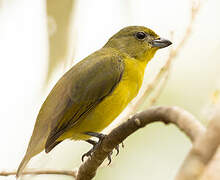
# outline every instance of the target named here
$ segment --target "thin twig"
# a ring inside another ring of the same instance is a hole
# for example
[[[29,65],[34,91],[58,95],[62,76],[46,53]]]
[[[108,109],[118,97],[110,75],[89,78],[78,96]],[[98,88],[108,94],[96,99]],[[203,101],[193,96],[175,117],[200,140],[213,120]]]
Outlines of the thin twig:
[[[80,167],[77,175],[76,180],[91,180],[95,175],[98,168],[102,163],[108,155],[116,146],[122,142],[130,135],[139,129],[142,128],[151,123],[159,121],[160,122],[164,122],[165,124],[172,123],[176,125],[180,129],[193,141],[197,140],[200,136],[204,133],[205,129],[192,115],[184,110],[177,107],[154,107],[137,114],[111,131],[104,139],[101,144],[97,147],[96,151],[92,154],[91,158],[87,159]]]
[[[152,122],[157,121],[162,121],[166,123],[174,123],[189,136],[192,141],[195,141],[198,137],[204,133],[204,129],[190,114],[185,111],[178,108],[164,107],[165,108],[153,108],[145,111],[134,116],[126,122],[116,128],[104,139],[103,143],[99,146],[90,159],[80,166],[79,172],[77,176],[77,180],[84,179],[82,180],[92,179],[95,175],[97,169],[101,164],[110,152],[121,142],[128,136],[138,129]],[[176,58],[179,53],[181,49],[186,43],[190,36],[192,31],[192,27],[194,23],[196,14],[197,14],[200,8],[200,0],[197,5],[193,4],[191,12],[191,18],[186,30],[184,34],[182,39],[175,49],[171,49],[171,51],[165,64],[160,70],[153,80],[149,84],[142,95],[138,99],[134,105],[130,107],[123,119],[127,119],[132,114],[134,114],[145,101],[148,96],[152,93],[160,82],[163,77],[164,79],[161,86],[155,96],[150,103],[153,104],[162,91],[167,82],[172,61]],[[38,175],[41,174],[53,174],[66,175],[76,177],[76,171],[59,171],[55,170],[41,171],[37,171],[31,170],[23,173],[23,175],[30,174]],[[15,175],[17,172],[0,172],[1,176]],[[131,130],[128,126],[132,126]],[[138,125],[140,122],[140,126]]]
[[[186,43],[189,39],[190,36],[192,32],[192,28],[194,24],[195,20],[195,18],[200,8],[200,1],[196,4],[193,0],[191,10],[191,16],[190,21],[183,36],[183,37],[180,42],[177,46],[176,48],[172,48],[167,59],[165,64],[164,65],[160,70],[153,80],[148,85],[143,93],[139,96],[137,102],[136,100],[135,104],[131,105],[127,112],[127,113],[123,118],[123,120],[126,120],[130,115],[135,113],[138,110],[148,97],[155,89],[160,82],[164,75],[165,74],[170,70],[172,62],[177,56],[179,53],[181,49]],[[169,76],[167,76],[163,86],[161,87],[165,87],[167,81]],[[163,88],[159,91],[162,92]],[[158,97],[161,94],[157,94]]]
[[[164,76],[164,77],[158,85],[158,87],[154,90],[156,91],[153,97],[150,98],[148,106],[152,106],[156,104],[156,103],[159,98],[159,97],[162,93],[162,92],[164,89],[168,80],[169,74],[170,71],[168,71]]]
[[[155,93],[153,97],[151,97],[151,99],[149,101],[149,105],[147,106],[153,106],[159,98],[159,97],[162,93],[162,92],[164,89],[168,81],[170,73],[171,67],[171,62],[169,66],[167,69],[168,70],[164,72],[163,79],[162,77],[158,83],[158,84],[155,88]],[[173,50],[173,47],[171,47],[168,57],[169,58],[165,61],[167,62],[169,61],[171,54]],[[171,43],[173,40],[173,36],[174,34],[172,30],[170,33],[170,35]]]
[[[25,171],[21,174],[24,175],[40,175],[45,174],[50,175],[48,174],[59,175],[65,175],[70,176],[75,178],[77,173],[76,172],[76,171],[59,170],[35,170],[30,169],[30,170]],[[1,173],[0,171],[0,176],[5,176],[16,175],[16,171],[6,172],[8,171],[2,171]]]

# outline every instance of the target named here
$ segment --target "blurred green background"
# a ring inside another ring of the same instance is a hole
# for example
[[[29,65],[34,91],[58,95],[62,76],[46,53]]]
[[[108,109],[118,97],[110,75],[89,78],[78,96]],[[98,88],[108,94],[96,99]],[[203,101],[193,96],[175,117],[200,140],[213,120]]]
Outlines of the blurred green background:
[[[104,45],[108,38],[122,28],[129,25],[141,25],[149,27],[162,37],[170,39],[170,31],[174,31],[173,47],[175,47],[181,39],[190,20],[190,14],[192,1],[188,0],[177,1],[173,0],[157,0],[153,1],[139,0],[58,0],[40,0],[36,1],[20,0],[0,0],[0,80],[1,84],[0,95],[0,110],[1,118],[0,135],[1,139],[0,158],[0,170],[12,170],[16,169],[24,154],[40,107],[48,93],[61,75],[74,64]],[[180,106],[195,115],[205,125],[211,112],[211,97],[213,92],[220,87],[219,75],[220,71],[220,10],[220,0],[209,0],[202,2],[202,6],[198,14],[189,40],[179,53],[173,64],[169,80],[156,105],[163,105]],[[155,123],[135,133],[124,142],[126,148],[121,148],[118,156],[113,155],[113,163],[108,167],[106,161],[97,173],[96,180],[108,180],[113,179],[128,180],[139,179],[158,180],[162,179],[167,180],[174,177],[180,165],[191,146],[189,139],[173,125],[166,126],[161,123]],[[81,161],[81,155],[91,147],[85,142],[64,141],[49,154],[41,153],[30,162],[29,168],[50,169],[61,169],[70,170],[80,165]],[[164,64],[170,49],[163,49],[157,53],[146,69],[146,76],[145,83],[149,82]],[[42,175],[40,176],[27,176],[22,179],[34,180],[51,179],[55,180],[72,179],[71,177],[54,175]],[[0,179],[15,179],[15,177],[0,177]]]

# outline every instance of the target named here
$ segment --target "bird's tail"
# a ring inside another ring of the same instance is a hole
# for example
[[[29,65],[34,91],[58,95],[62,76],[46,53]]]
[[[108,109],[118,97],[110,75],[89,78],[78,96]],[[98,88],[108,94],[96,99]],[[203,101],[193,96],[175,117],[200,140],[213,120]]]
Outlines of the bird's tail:
[[[30,160],[32,156],[26,154],[19,166],[17,170],[16,177],[17,178],[19,178],[21,175],[24,169]]]
[[[44,150],[46,142],[50,132],[50,125],[47,120],[43,119],[42,121],[42,117],[38,117],[30,140],[26,153],[23,159],[18,168],[16,175],[17,178],[22,175],[22,173],[24,169],[32,157],[38,154]],[[42,116],[43,116],[46,114],[38,113]],[[39,120],[40,118],[41,120],[41,121]]]
[[[26,153],[17,170],[16,177],[16,178],[20,178],[18,177],[21,176],[24,169],[32,157],[38,154],[42,151],[44,150],[45,142],[46,141],[42,138],[34,138],[36,137],[35,135],[33,139],[32,137],[28,146],[27,152]]]

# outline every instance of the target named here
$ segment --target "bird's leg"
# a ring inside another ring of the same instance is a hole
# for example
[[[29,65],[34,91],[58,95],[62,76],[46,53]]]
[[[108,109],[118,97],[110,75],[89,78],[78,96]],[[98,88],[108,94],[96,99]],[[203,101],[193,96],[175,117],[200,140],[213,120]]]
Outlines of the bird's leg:
[[[85,141],[88,142],[88,143],[93,145],[93,147],[86,153],[84,153],[81,160],[84,161],[84,158],[87,157],[91,157],[91,155],[94,151],[97,145],[97,142],[93,140],[89,139]]]
[[[84,134],[94,137],[95,137],[99,139],[97,143],[96,141],[89,139],[85,141],[88,142],[88,143],[93,145],[93,146],[87,153],[83,154],[82,159],[83,162],[84,160],[84,158],[87,157],[91,157],[92,154],[98,146],[102,141],[106,135],[100,133],[90,132],[85,132]]]
[[[82,161],[84,161],[84,157],[91,157],[92,154],[95,150],[105,137],[106,135],[100,133],[92,132],[85,132],[85,134],[90,136],[98,138],[99,140],[97,143],[96,141],[89,139],[85,141],[88,142],[88,143],[93,145],[93,148],[88,151],[87,153],[83,154],[82,159]],[[111,157],[112,153],[111,151],[108,155],[108,159],[109,161],[108,166],[111,162]],[[119,153],[119,146],[118,144],[115,148],[117,152],[116,155],[116,157]],[[124,147],[123,142],[122,143],[122,147]]]
[[[106,135],[101,133],[91,132],[85,132],[85,134],[90,136],[95,137],[99,139],[99,141],[102,141]]]
[[[89,142],[87,143],[92,144],[94,147],[97,143],[97,142],[93,140],[89,139],[84,141]]]

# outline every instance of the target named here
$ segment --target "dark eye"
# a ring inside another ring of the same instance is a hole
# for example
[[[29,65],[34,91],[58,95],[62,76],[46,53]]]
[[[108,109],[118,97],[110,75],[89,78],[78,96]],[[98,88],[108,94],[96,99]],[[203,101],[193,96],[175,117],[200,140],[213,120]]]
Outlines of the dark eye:
[[[143,32],[137,32],[135,36],[137,37],[137,39],[141,40],[145,38],[146,36],[147,35]]]

